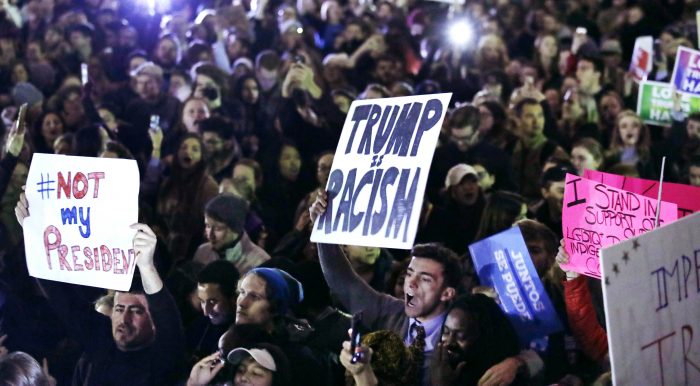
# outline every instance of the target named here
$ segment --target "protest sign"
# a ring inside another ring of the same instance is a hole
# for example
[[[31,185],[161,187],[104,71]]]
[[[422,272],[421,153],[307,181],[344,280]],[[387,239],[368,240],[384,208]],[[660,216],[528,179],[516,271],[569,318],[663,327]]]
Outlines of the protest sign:
[[[696,12],[696,20],[697,40],[698,47],[700,47],[700,10],[699,10],[697,11]]]
[[[567,173],[563,205],[562,225],[566,251],[569,255],[569,264],[562,265],[562,269],[573,271],[592,277],[600,278],[600,269],[599,250],[653,229],[657,211],[657,201],[638,194],[572,175]],[[677,205],[662,201],[660,207],[659,226],[677,220]]]
[[[640,82],[646,80],[652,69],[653,47],[653,36],[641,36],[636,39],[635,42],[633,53],[629,68],[629,73],[636,82]]]
[[[671,114],[673,109],[673,88],[670,84],[650,81],[642,81],[639,87],[637,105],[637,113],[644,122],[648,124],[663,126],[670,126],[673,122]],[[687,115],[700,111],[700,96],[688,94],[681,94],[680,99],[680,109]]]
[[[444,117],[447,111],[451,93],[355,101],[348,112],[327,184],[328,204],[326,211],[316,220],[310,241],[317,242],[408,249],[412,247],[418,225],[428,173]]]
[[[614,385],[700,385],[700,340],[696,335],[700,329],[700,214],[696,213],[685,218],[637,237],[601,250],[604,280],[603,290],[610,358]]]
[[[30,215],[23,222],[26,258],[29,272],[34,277],[70,283],[125,291],[129,289],[135,268],[135,255],[132,242],[135,231],[128,227],[138,221],[139,172],[135,160],[77,157],[58,155],[34,154],[26,184],[26,193]]]
[[[498,296],[501,307],[517,331],[522,345],[528,347],[533,341],[561,330],[562,326],[560,321],[534,267],[519,227],[515,226],[505,231],[470,245],[469,249],[481,284],[494,288]]]
[[[584,177],[588,179],[648,197],[654,199],[658,198],[658,191],[659,181],[631,177],[627,177],[614,174],[590,170],[585,170]],[[681,218],[695,212],[700,211],[700,188],[684,184],[664,182],[663,184],[661,200],[678,205],[678,214],[677,218]]]
[[[686,93],[696,95],[700,95],[700,51],[695,50],[679,45],[671,79],[671,84],[675,86],[678,91],[682,93]]]

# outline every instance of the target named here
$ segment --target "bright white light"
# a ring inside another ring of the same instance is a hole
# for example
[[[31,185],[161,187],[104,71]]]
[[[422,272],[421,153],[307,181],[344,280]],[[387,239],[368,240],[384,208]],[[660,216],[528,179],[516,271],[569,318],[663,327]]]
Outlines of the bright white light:
[[[147,0],[145,1],[149,15],[154,15],[156,10],[156,1],[154,0]]]
[[[472,39],[473,33],[472,27],[466,21],[462,20],[453,23],[449,28],[449,38],[452,43],[457,46],[464,46],[468,44]]]

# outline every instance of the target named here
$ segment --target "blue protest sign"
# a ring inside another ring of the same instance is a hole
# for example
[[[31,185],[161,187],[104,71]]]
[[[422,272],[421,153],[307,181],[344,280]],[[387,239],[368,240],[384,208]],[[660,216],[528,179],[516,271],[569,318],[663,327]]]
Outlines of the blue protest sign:
[[[505,231],[470,245],[469,249],[478,275],[482,285],[494,288],[500,301],[500,306],[513,325],[517,332],[522,345],[528,348],[533,341],[556,332],[562,330],[562,325],[546,292],[538,276],[529,254],[519,227],[513,227]]]

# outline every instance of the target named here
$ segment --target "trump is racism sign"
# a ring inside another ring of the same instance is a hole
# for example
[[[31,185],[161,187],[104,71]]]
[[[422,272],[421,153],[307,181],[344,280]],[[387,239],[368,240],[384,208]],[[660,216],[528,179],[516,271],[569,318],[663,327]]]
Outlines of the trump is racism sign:
[[[428,173],[442,124],[447,111],[451,94],[436,94],[405,97],[355,101],[348,112],[327,184],[328,205],[325,213],[316,220],[311,238],[315,242],[408,249],[412,247],[418,225]]]

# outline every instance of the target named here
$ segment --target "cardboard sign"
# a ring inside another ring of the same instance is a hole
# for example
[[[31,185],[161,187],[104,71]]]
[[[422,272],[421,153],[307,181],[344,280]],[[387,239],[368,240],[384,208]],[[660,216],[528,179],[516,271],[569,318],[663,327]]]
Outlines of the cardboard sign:
[[[632,57],[629,68],[629,72],[634,80],[637,82],[645,81],[652,69],[653,57],[653,36],[643,36],[636,39]]]
[[[637,113],[644,122],[648,124],[663,126],[668,126],[672,125],[673,121],[671,114],[673,109],[673,89],[670,84],[650,81],[642,81],[640,85],[638,93],[637,108]],[[687,115],[700,111],[700,96],[688,94],[681,94],[681,110]]]
[[[673,84],[679,92],[696,95],[700,95],[700,51],[695,50],[679,45],[670,84]]]
[[[614,385],[700,385],[700,252],[700,214],[696,213],[661,228],[602,250],[601,254],[605,279],[603,289],[610,357]]]
[[[654,229],[654,225],[657,211],[656,207],[657,201],[638,194],[572,175],[567,174],[562,213],[562,225],[566,251],[569,255],[569,263],[561,268],[593,277],[600,278],[600,267],[599,250],[603,248]],[[662,201],[660,206],[659,227],[677,219],[677,205]]]
[[[597,171],[585,170],[584,177],[588,179],[648,197],[655,200],[658,196],[658,189],[659,181],[631,177],[627,177],[614,174]],[[678,219],[700,210],[700,188],[684,184],[672,183],[664,182],[662,190],[662,201],[673,203],[678,206]]]
[[[517,331],[522,345],[527,348],[534,340],[545,337],[562,329],[561,323],[534,267],[519,227],[515,226],[505,231],[470,245],[469,249],[478,275],[482,285],[493,287],[498,295],[501,307]]]
[[[27,264],[30,275],[39,278],[89,286],[127,291],[130,287],[135,267],[135,254],[133,248],[133,237],[136,232],[128,227],[138,221],[139,172],[135,160],[78,157],[44,154],[34,154],[26,184],[26,193],[30,215],[24,221],[23,226]]]
[[[430,166],[437,141],[448,106],[452,94],[435,94],[406,97],[355,101],[348,112],[327,184],[328,205],[325,213],[317,219],[311,237],[311,241],[327,243],[407,249],[412,247],[417,228]]]

